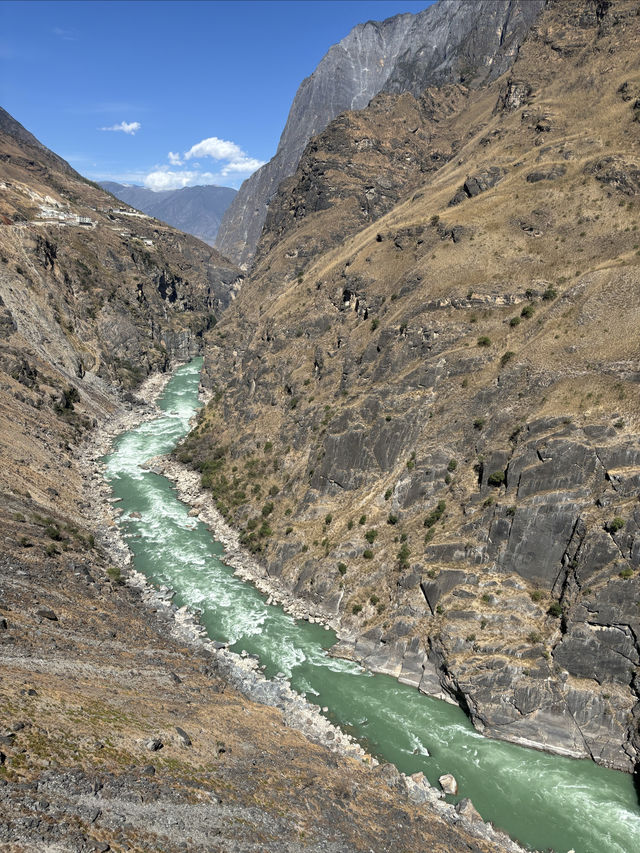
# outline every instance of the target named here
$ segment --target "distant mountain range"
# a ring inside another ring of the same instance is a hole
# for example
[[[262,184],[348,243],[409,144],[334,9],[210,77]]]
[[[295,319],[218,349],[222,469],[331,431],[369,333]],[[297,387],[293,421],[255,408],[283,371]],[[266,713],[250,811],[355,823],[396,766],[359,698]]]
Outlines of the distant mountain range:
[[[154,191],[141,186],[120,184],[116,182],[105,181],[100,183],[103,188],[121,200],[137,209],[187,233],[192,234],[210,245],[213,245],[224,213],[238,192],[232,188],[209,185],[189,187],[174,190]]]

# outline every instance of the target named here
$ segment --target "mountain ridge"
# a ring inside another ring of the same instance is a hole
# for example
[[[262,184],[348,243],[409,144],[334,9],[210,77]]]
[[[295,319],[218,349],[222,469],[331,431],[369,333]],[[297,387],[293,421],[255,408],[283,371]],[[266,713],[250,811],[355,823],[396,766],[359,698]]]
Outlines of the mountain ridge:
[[[418,96],[431,83],[460,82],[473,86],[502,74],[515,57],[518,45],[547,0],[485,0],[472,4],[459,0],[440,0],[417,15],[401,14],[382,21],[356,25],[338,44],[331,47],[314,72],[302,82],[295,96],[274,158],[243,183],[236,198],[225,214],[216,241],[217,248],[244,268],[249,264],[260,236],[269,203],[281,181],[292,174],[308,141],[342,111],[363,108],[379,91],[408,91]],[[438,33],[438,40],[432,38],[432,31]]]
[[[111,181],[102,181],[100,186],[124,202],[178,229],[194,236],[213,246],[224,213],[237,193],[233,188],[211,185],[188,187],[171,190],[154,191],[142,186],[122,184]]]

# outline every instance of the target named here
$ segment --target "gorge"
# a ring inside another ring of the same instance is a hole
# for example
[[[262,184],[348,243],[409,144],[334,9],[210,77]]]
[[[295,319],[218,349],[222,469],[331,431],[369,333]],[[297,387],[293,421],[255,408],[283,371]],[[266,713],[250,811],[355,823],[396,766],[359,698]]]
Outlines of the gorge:
[[[5,111],[0,111],[0,580],[0,842],[20,850],[345,850],[517,850],[500,828],[529,848],[626,853],[638,847],[640,600],[640,242],[639,5],[631,0],[465,3],[443,0],[423,12],[356,26],[299,88],[277,156],[248,180],[229,207],[215,249],[110,196],[43,145]],[[459,796],[442,799],[437,778],[448,771],[458,779]],[[104,454],[108,488],[95,464]]]

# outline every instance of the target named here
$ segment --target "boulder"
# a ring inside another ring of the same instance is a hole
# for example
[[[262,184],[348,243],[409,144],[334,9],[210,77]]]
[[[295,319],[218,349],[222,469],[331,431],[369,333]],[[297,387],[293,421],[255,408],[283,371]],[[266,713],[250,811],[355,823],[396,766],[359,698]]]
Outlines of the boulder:
[[[536,183],[542,181],[552,181],[565,175],[566,171],[566,166],[560,164],[551,166],[544,169],[533,171],[526,176],[526,181],[529,183]]]
[[[36,611],[36,615],[42,618],[52,621],[58,621],[58,618],[54,611],[48,608],[40,608]]]
[[[184,747],[190,747],[192,744],[191,738],[189,736],[181,727],[176,726],[176,731],[181,742]]]
[[[458,790],[458,786],[457,782],[455,778],[452,774],[442,774],[438,780],[440,785],[442,789],[446,794],[453,795],[457,794]]]
[[[468,798],[465,798],[456,804],[455,811],[463,817],[473,822],[482,822],[483,818],[482,817],[473,805],[472,801]]]

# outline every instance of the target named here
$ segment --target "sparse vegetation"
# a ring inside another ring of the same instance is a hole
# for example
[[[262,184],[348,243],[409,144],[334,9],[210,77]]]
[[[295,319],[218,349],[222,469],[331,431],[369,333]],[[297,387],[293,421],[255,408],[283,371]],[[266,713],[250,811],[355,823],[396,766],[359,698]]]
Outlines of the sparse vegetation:
[[[446,509],[446,503],[444,500],[440,500],[437,505],[435,509],[425,518],[424,522],[424,526],[428,528],[432,527],[440,520]]]
[[[625,527],[626,522],[622,517],[616,516],[610,521],[605,525],[605,528],[610,534],[614,534]]]
[[[549,615],[555,618],[560,618],[563,614],[563,607],[559,601],[552,602],[547,611],[548,615]]]

